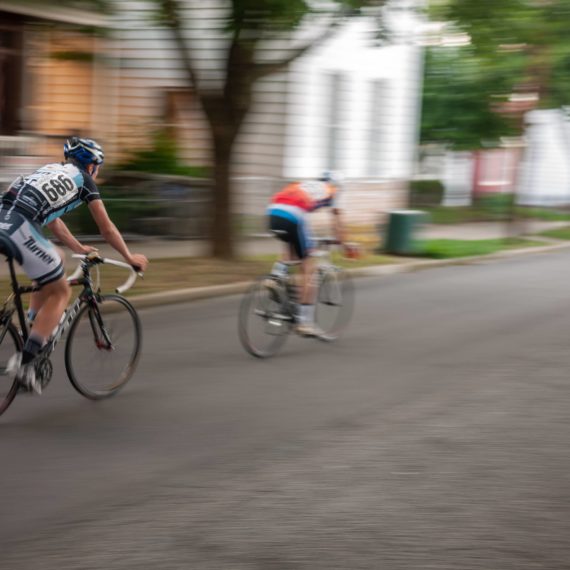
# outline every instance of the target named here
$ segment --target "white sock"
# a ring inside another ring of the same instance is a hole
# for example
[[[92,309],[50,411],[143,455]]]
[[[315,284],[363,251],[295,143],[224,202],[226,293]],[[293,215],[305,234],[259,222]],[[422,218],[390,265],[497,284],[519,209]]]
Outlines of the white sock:
[[[314,323],[315,306],[312,304],[302,304],[301,306],[300,319],[303,324],[308,323]]]

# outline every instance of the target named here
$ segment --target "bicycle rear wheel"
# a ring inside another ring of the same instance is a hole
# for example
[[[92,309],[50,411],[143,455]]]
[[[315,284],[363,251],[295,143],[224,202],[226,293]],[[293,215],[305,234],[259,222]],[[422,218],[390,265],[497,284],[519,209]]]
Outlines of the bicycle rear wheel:
[[[0,416],[4,413],[13,401],[18,391],[19,387],[18,382],[10,375],[8,375],[6,370],[8,361],[12,355],[22,350],[22,340],[17,329],[13,323],[2,324],[0,331]]]
[[[318,338],[325,341],[335,341],[345,330],[353,313],[354,303],[354,286],[352,280],[347,272],[337,267],[333,267],[324,271],[320,280],[315,311],[315,322],[324,333]]]
[[[85,397],[96,400],[110,397],[119,391],[130,379],[136,367],[140,354],[142,335],[140,321],[135,309],[127,300],[119,295],[107,295],[101,297],[98,302],[84,304],[71,325],[65,351],[65,365],[70,380],[75,389]]]
[[[281,348],[287,338],[293,319],[288,307],[287,297],[284,286],[278,281],[269,276],[260,278],[254,282],[243,298],[240,306],[239,321],[239,338],[245,350],[254,356],[261,358],[272,356]]]

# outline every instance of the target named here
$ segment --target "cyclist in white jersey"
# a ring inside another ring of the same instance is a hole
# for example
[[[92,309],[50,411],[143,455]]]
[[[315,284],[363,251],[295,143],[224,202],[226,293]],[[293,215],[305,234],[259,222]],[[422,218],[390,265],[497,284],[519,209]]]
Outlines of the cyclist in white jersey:
[[[94,180],[104,159],[103,149],[94,140],[74,137],[65,142],[64,148],[65,162],[48,164],[29,175],[15,180],[1,197],[0,206],[0,232],[11,240],[16,252],[15,258],[27,274],[41,289],[31,295],[29,313],[34,325],[22,351],[11,358],[8,367],[22,384],[40,394],[41,390],[35,376],[34,361],[59,321],[70,299],[71,291],[65,277],[61,251],[42,235],[41,226],[47,226],[59,241],[76,253],[86,254],[96,249],[82,244],[73,235],[61,219],[62,214],[86,203],[104,239],[123,256],[128,263],[143,272],[149,263],[144,255],[131,253],[120,233],[109,218]]]

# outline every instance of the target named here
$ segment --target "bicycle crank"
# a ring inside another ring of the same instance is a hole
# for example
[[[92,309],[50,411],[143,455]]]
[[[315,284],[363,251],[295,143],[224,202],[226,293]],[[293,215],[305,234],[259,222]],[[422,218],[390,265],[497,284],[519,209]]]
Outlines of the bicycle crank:
[[[41,358],[35,366],[36,377],[40,382],[42,390],[48,385],[52,377],[53,373],[53,366],[49,358]]]

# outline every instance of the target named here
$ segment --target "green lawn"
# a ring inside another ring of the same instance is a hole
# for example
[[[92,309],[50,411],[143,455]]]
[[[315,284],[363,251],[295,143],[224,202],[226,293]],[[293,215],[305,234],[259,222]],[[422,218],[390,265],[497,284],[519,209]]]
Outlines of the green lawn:
[[[421,248],[421,256],[436,259],[442,259],[466,257],[491,254],[501,250],[510,249],[532,247],[544,245],[544,243],[521,238],[511,238],[507,239],[462,240],[442,239],[434,239],[423,242]]]
[[[436,224],[451,224],[466,223],[488,221],[505,221],[508,213],[506,209],[493,209],[481,207],[446,207],[440,206],[432,208],[425,208],[425,210],[430,216],[430,222]],[[515,207],[515,214],[518,218],[527,219],[538,219],[548,221],[570,221],[570,212],[566,211],[541,208],[519,207]]]
[[[540,234],[541,236],[548,237],[556,239],[565,240],[570,240],[570,226],[567,227],[564,227],[545,231]]]

